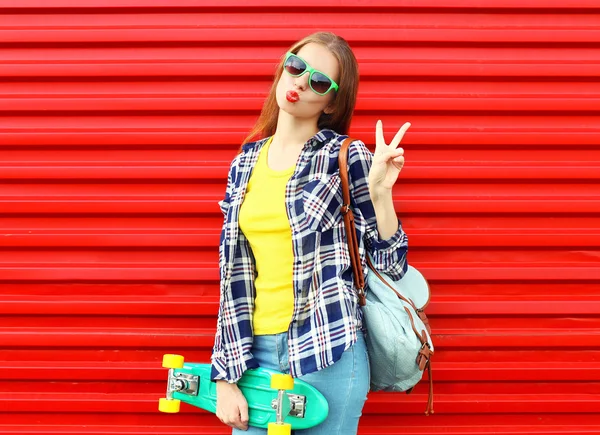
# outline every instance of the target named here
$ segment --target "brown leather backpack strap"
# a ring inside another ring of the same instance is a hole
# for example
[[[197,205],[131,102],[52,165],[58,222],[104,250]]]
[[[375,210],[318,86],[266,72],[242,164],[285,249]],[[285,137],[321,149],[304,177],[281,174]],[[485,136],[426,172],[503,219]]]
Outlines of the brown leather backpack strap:
[[[359,244],[357,239],[357,235],[354,222],[354,216],[351,207],[348,171],[348,165],[347,165],[349,145],[354,139],[349,137],[343,141],[340,150],[338,160],[339,165],[343,199],[341,210],[344,220],[345,227],[355,284],[359,299],[359,304],[363,307],[366,303],[366,299],[364,291],[365,284],[365,280],[362,268],[359,251]]]

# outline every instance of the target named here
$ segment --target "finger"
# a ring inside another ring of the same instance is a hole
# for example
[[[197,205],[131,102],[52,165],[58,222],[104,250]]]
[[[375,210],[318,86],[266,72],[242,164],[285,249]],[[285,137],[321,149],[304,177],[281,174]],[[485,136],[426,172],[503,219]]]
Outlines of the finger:
[[[404,157],[399,157],[392,160],[392,164],[399,170],[403,170],[402,169],[404,165]]]
[[[247,402],[243,403],[240,407],[240,418],[241,422],[244,427],[247,427],[249,421],[248,408]]]
[[[411,125],[410,122],[406,122],[399,130],[390,144],[390,149],[394,149],[398,146],[402,139],[405,133]]]
[[[239,415],[230,420],[230,426],[234,427],[240,430],[245,430],[245,428],[240,419]]]
[[[397,162],[404,161],[404,157],[402,154],[392,153],[394,152],[387,154],[384,158],[384,159],[386,163],[393,162]]]
[[[392,150],[387,149],[385,153],[382,153],[382,157],[383,159],[386,163],[390,161],[404,156],[404,151],[402,148],[398,148],[400,149]]]
[[[248,429],[246,424],[243,420],[243,415],[244,411],[242,410],[243,406],[238,406],[237,411],[234,417],[230,419],[233,426],[240,430],[244,430]],[[247,408],[246,410],[246,415],[247,413]]]
[[[238,423],[239,425],[238,419],[239,421],[239,415],[237,416],[234,414],[229,414],[223,418],[223,422],[227,425],[232,427],[236,427],[237,428]]]
[[[376,148],[381,147],[379,146],[385,145],[385,138],[384,140],[382,121],[378,120],[376,124]]]

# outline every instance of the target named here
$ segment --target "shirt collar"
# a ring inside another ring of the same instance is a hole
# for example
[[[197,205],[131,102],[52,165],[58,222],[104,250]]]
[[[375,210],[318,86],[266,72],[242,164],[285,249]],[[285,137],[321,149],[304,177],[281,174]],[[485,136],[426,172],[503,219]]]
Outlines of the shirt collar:
[[[318,132],[306,142],[305,147],[314,148],[318,147],[323,144],[328,142],[338,134],[335,131],[330,129],[322,129]],[[257,141],[247,143],[242,146],[242,151],[246,152],[258,146],[262,146],[268,140],[270,136],[269,137],[263,138]]]

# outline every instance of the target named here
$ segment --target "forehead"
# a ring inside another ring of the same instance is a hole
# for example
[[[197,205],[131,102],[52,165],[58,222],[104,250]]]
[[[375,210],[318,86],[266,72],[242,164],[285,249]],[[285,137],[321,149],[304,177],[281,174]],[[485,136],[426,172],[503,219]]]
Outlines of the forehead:
[[[315,43],[309,43],[302,47],[296,54],[308,62],[310,66],[325,73],[331,77],[337,77],[339,68],[337,59],[329,49],[323,45]]]

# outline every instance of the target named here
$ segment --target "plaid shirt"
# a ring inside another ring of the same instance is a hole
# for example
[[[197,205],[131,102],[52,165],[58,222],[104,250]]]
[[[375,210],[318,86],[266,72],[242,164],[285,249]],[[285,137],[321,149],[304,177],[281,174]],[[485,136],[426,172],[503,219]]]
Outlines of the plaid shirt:
[[[340,209],[342,203],[341,180],[339,175],[338,156],[341,144],[346,137],[328,129],[323,129],[306,142],[298,158],[296,168],[287,185],[285,198],[292,235],[293,255],[293,289],[295,297],[294,310],[288,333],[290,375],[297,377],[328,367],[341,358],[343,352],[357,340],[357,330],[363,329],[362,314],[354,286],[343,218]],[[258,141],[245,144],[231,163],[224,200],[218,201],[225,218],[221,233],[219,251],[220,283],[220,305],[213,351],[211,379],[237,382],[246,369],[259,367],[251,352],[253,341],[252,319],[255,293],[254,282],[256,275],[253,255],[247,239],[238,226],[239,212],[250,176],[267,137]],[[407,270],[407,239],[400,222],[398,231],[387,240],[379,240],[376,217],[369,192],[368,175],[373,155],[362,141],[356,140],[350,144],[348,161],[351,204],[354,213],[361,260],[365,277],[369,271],[366,262],[366,253],[370,252],[376,268],[394,279],[400,279]]]

